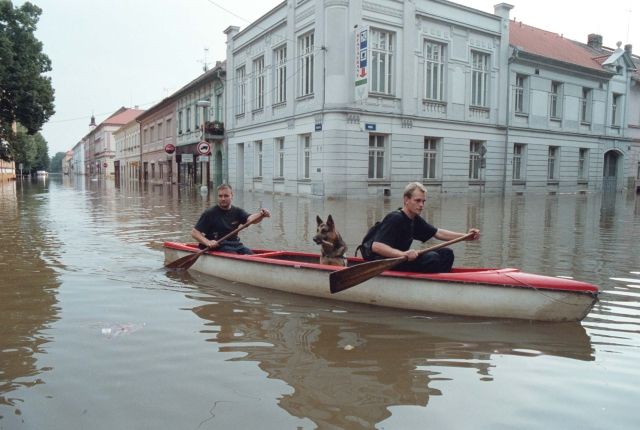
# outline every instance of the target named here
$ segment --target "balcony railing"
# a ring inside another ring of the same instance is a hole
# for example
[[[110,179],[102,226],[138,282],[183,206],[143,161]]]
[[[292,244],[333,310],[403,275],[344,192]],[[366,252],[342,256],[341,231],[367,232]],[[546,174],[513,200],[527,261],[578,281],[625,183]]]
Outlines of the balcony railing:
[[[205,122],[205,133],[211,135],[217,135],[219,136],[224,135],[224,123],[220,121],[207,121],[209,122]]]

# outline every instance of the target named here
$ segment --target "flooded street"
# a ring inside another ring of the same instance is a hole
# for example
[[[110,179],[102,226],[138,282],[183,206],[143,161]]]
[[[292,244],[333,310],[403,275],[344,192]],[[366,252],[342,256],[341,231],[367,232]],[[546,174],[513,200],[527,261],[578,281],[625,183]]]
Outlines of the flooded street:
[[[483,231],[480,242],[455,244],[456,266],[513,267],[540,274],[572,277],[600,286],[601,299],[582,323],[543,323],[421,314],[291,295],[230,282],[192,272],[181,274],[165,271],[162,241],[190,241],[190,231],[202,211],[216,199],[174,186],[141,186],[136,183],[116,188],[113,182],[54,177],[46,180],[0,183],[0,429],[410,429],[497,429],[635,429],[639,423],[640,390],[640,196],[587,194],[512,196],[428,196],[424,217],[437,226],[462,232],[475,225]],[[269,207],[273,217],[240,233],[246,246],[314,252],[315,217],[332,215],[352,254],[368,227],[401,204],[401,195],[383,200],[333,200],[243,192],[233,202],[250,212]]]

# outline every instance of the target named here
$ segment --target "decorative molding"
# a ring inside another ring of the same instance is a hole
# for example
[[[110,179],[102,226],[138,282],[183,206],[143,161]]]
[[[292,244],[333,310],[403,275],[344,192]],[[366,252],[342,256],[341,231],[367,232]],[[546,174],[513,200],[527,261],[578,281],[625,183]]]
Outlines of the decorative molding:
[[[413,125],[412,119],[406,118],[402,118],[401,120],[402,128],[412,129]]]
[[[315,14],[315,9],[311,7],[307,9],[297,14],[295,18],[296,22],[299,22]]]
[[[366,1],[364,1],[362,5],[363,11],[367,11],[382,14],[386,16],[390,16],[398,18],[403,18],[403,11],[400,9],[396,9],[382,6],[378,4]]]
[[[347,117],[347,124],[359,124],[360,122],[360,116],[357,114],[348,114]]]
[[[345,7],[345,8],[349,6],[349,1],[347,0],[325,0],[324,2],[324,6],[325,8],[334,7],[341,7],[339,6]]]
[[[289,119],[287,122],[287,128],[290,129],[290,130],[295,128],[295,119]]]

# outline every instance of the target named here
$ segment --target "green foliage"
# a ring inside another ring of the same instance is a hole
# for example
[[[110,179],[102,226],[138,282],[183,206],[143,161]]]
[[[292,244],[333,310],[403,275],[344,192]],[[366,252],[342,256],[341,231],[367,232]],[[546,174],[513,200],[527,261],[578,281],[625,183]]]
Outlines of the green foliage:
[[[23,163],[23,172],[29,172],[34,173],[38,170],[48,170],[50,165],[50,160],[48,154],[48,146],[46,141],[39,132],[33,135],[28,134],[22,127],[14,136],[14,140],[15,144],[13,150],[13,156],[16,164]]]
[[[8,142],[9,157],[13,156],[17,160],[17,154],[25,154],[28,150],[18,146],[25,141],[10,129],[14,122],[21,124],[30,135],[37,133],[45,122],[54,114],[54,92],[50,77],[43,75],[51,70],[51,62],[47,55],[42,52],[42,44],[35,36],[36,25],[43,10],[28,1],[16,9],[10,0],[0,0],[0,139]]]
[[[66,155],[64,152],[58,152],[51,158],[49,171],[53,173],[62,173],[62,164]]]

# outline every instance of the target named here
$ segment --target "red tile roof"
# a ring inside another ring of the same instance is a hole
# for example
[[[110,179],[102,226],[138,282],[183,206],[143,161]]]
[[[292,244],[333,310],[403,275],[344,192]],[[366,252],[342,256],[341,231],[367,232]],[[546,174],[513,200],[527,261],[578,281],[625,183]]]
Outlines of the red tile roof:
[[[126,108],[122,107],[109,117],[100,124],[103,125],[123,125],[128,123],[134,119],[139,115],[145,111],[143,110]]]
[[[520,22],[510,21],[509,38],[510,45],[514,46],[525,52],[560,61],[602,71],[603,69],[601,65],[602,60],[598,61],[589,51],[575,42],[558,34],[526,25]]]

